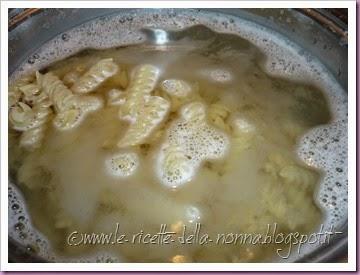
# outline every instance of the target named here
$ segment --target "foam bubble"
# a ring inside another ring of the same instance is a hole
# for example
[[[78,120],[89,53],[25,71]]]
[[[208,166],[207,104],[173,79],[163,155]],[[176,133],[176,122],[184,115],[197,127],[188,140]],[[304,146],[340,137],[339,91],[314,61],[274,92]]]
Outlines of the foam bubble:
[[[183,80],[175,79],[166,79],[168,80],[164,80],[161,84],[161,88],[170,95],[172,95],[178,97],[185,97],[189,95],[192,91],[192,89],[189,83]]]
[[[210,81],[212,81],[222,83],[226,83],[230,82],[233,78],[233,74],[229,70],[222,68],[214,68],[216,69],[207,70],[203,71],[202,74],[203,76],[208,77]]]
[[[215,160],[224,157],[227,151],[229,144],[229,139],[226,134],[209,125],[206,121],[205,105],[199,102],[195,102],[186,105],[180,110],[181,118],[173,123],[169,129],[167,140],[162,147],[157,158],[156,170],[162,184],[168,187],[176,188],[190,181],[194,177],[202,162],[206,160]]]
[[[139,165],[139,161],[138,156],[136,153],[132,152],[127,152],[129,153],[119,153],[112,156],[108,159],[105,162],[107,170],[110,174],[116,177],[128,177],[134,174]]]

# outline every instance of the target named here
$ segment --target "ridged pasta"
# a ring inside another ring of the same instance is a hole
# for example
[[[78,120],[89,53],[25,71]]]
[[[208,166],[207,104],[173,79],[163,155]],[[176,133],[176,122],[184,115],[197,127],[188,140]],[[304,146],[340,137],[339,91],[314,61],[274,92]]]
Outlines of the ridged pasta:
[[[116,89],[111,89],[111,90],[107,92],[107,105],[112,106],[116,106],[123,105],[126,101],[126,93],[123,91]]]
[[[50,120],[52,115],[52,111],[49,104],[46,99],[42,102],[38,102],[33,108],[35,115],[36,126],[22,133],[20,140],[20,146],[21,146],[29,150],[32,150],[40,147],[44,138],[47,127],[47,124]]]
[[[93,91],[102,83],[107,79],[111,77],[117,73],[119,68],[117,64],[113,62],[113,58],[106,58],[108,59],[103,59],[98,62],[94,65],[83,75],[77,80],[70,89],[76,93],[88,93]]]
[[[80,124],[85,117],[89,112],[95,111],[102,107],[102,102],[100,98],[93,96],[86,96],[74,95],[71,90],[66,87],[63,83],[57,76],[50,72],[44,75],[37,73],[37,83],[43,90],[47,95],[53,104],[56,111],[56,115],[53,121],[54,126],[59,129],[64,130],[70,129],[75,127]]]
[[[171,182],[172,186],[176,186],[190,180],[194,173],[195,166],[193,162],[188,159],[184,152],[179,146],[173,145],[167,145],[162,150],[162,158],[160,161],[162,164],[160,172],[160,177],[167,182]]]
[[[264,204],[265,209],[273,216],[272,220],[281,226],[285,226],[289,230],[294,230],[297,228],[301,228],[305,229],[309,224],[309,220],[316,222],[319,217],[318,212],[313,210],[317,209],[312,200],[312,196],[309,196],[308,192],[312,192],[314,190],[308,191],[295,184],[292,188],[285,187],[282,182],[277,181],[273,181],[265,182],[261,195],[261,199]]]
[[[227,122],[227,120],[230,114],[230,110],[227,107],[220,103],[214,103],[216,104],[211,104],[208,110],[208,118],[211,124],[222,130],[226,132],[230,132],[231,131],[231,127],[230,126]]]
[[[22,102],[18,102],[18,104],[11,109],[9,115],[9,119],[13,129],[23,132],[20,139],[20,146],[24,147],[29,150],[32,150],[40,146],[44,137],[47,124],[51,117],[52,111],[50,107],[51,105],[45,96],[43,97],[38,97],[37,100],[32,107]]]
[[[8,107],[10,108],[17,104],[19,101],[22,95],[22,90],[21,92],[20,88],[29,84],[34,80],[34,76],[33,75],[29,75],[21,78],[16,81],[11,85],[9,86],[8,93],[8,101],[9,105]]]
[[[231,125],[232,133],[232,140],[231,138],[232,146],[232,152],[237,154],[251,147],[255,140],[256,134],[256,129],[254,125],[247,119],[245,117],[239,116],[233,120]]]
[[[191,94],[192,90],[192,89],[191,85],[187,82],[183,80],[177,79],[167,79],[162,82],[160,86],[161,86],[161,89],[170,95],[175,97],[182,98],[190,95],[188,94]]]
[[[289,184],[293,184],[302,187],[302,189],[306,189],[311,186],[315,184],[317,177],[316,173],[311,170],[311,169],[301,166],[297,164],[293,161],[285,157],[278,153],[276,154],[270,154],[267,161],[264,166],[264,171],[269,174],[275,179],[281,179],[284,183]]]
[[[167,138],[160,151],[157,160],[158,174],[161,181],[165,186],[175,188],[189,181],[195,174],[197,168],[206,160],[215,160],[224,157],[227,151],[228,145],[228,137],[222,132],[207,123],[206,118],[206,107],[204,103],[200,102],[194,102],[186,105],[180,110],[181,118],[173,123],[167,134]]]
[[[181,114],[184,119],[189,122],[204,122],[206,117],[206,108],[204,104],[200,102],[194,102],[188,104],[181,109]]]
[[[125,104],[120,108],[119,115],[121,118],[130,120],[134,121],[136,119],[138,111],[141,109],[144,104],[145,96],[150,94],[153,90],[156,84],[160,72],[158,68],[152,65],[147,64],[136,67],[132,73],[131,81],[129,86],[126,92],[127,96]]]
[[[159,69],[151,65],[145,65],[137,66],[133,72],[131,82],[127,91],[126,92],[125,103],[121,105],[119,112],[120,118],[127,120],[130,122],[129,126],[125,134],[118,143],[118,147],[123,147],[139,145],[143,144],[155,129],[164,120],[170,109],[170,103],[162,97],[150,95],[156,84],[159,73]]]
[[[118,143],[118,147],[123,147],[139,145],[145,142],[145,141],[153,131],[164,119],[167,114],[170,107],[169,102],[164,99],[160,97],[154,96],[150,96],[145,99],[144,105],[139,106],[138,114],[135,121],[130,124],[128,130],[122,138]]]

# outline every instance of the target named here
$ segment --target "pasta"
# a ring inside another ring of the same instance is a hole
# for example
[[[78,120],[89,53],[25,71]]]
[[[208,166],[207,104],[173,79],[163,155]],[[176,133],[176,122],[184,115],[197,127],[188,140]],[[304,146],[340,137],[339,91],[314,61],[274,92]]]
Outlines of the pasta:
[[[169,102],[164,99],[160,97],[154,96],[150,96],[145,99],[144,105],[140,107],[137,115],[137,119],[132,123],[130,124],[128,129],[124,136],[118,143],[118,147],[123,147],[139,145],[145,142],[145,140],[153,131],[164,119],[167,114],[170,107]]]
[[[183,150],[179,146],[173,145],[168,146],[164,146],[163,153],[162,168],[160,172],[162,178],[166,178],[174,186],[181,184],[190,180],[194,173],[195,168],[194,163],[189,160],[186,156]]]
[[[145,96],[150,94],[153,90],[155,86],[160,72],[159,69],[151,65],[146,64],[137,67],[134,69],[129,87],[127,90],[127,96],[125,104],[120,109],[119,115],[121,119],[126,119],[132,121],[136,120],[137,113],[141,108],[142,105],[144,105]]]
[[[289,184],[293,184],[298,186],[305,190],[312,186],[316,182],[317,178],[316,174],[311,170],[307,168],[298,165],[293,161],[284,157],[280,154],[270,154],[267,161],[264,166],[264,171],[268,173],[275,179],[281,179],[284,183]]]
[[[30,150],[39,148],[44,137],[47,126],[47,123],[50,119],[52,114],[51,103],[45,93],[41,91],[40,86],[35,82],[31,82],[35,79],[30,76],[25,78],[24,78],[14,86],[21,94],[17,97],[23,101],[16,102],[16,105],[12,106],[9,113],[9,119],[13,129],[22,132],[20,139],[20,146]]]
[[[114,63],[112,57],[107,59],[103,59],[98,62],[94,65],[83,75],[77,80],[70,89],[76,93],[88,93],[93,91],[102,83],[107,79],[115,75],[118,71],[118,66]]]
[[[241,116],[237,116],[232,122],[232,152],[237,154],[251,147],[254,142],[256,131],[256,129],[254,125],[247,119]]]
[[[89,112],[95,111],[102,107],[102,101],[98,97],[92,96],[86,96],[74,95],[71,90],[66,87],[58,77],[50,72],[44,75],[37,73],[37,80],[38,84],[48,96],[53,104],[56,111],[56,115],[53,121],[55,127],[62,130],[65,130],[73,128],[80,124],[81,122]]]
[[[107,105],[111,106],[115,106],[122,105],[125,103],[126,99],[126,93],[123,91],[116,89],[111,89],[107,94]]]
[[[34,77],[30,75],[29,76],[25,76],[16,81],[13,85],[9,86],[8,93],[8,100],[9,108],[10,108],[17,104],[19,101],[22,95],[22,92],[20,88],[29,84],[34,80]]]
[[[204,160],[213,160],[218,159],[224,156],[227,150],[228,140],[227,136],[215,128],[209,125],[206,120],[206,109],[205,104],[198,102],[194,102],[186,105],[180,110],[181,118],[173,123],[168,133],[167,138],[158,155],[157,163],[158,169],[158,175],[162,183],[169,187],[175,188],[188,182],[194,175],[196,171]]]
[[[205,105],[203,103],[199,102],[194,102],[189,104],[188,104],[181,109],[181,114],[182,116],[186,121],[195,123],[200,122],[204,122],[206,117]]]
[[[118,143],[118,147],[123,147],[139,145],[145,142],[145,141],[153,131],[165,118],[170,108],[170,103],[161,97],[157,96],[151,96],[150,94],[156,83],[159,72],[157,68],[151,65],[143,65],[136,68],[133,74],[132,82],[130,84],[125,102],[121,107],[119,113],[120,117],[130,121],[129,129]]]
[[[46,100],[42,102],[38,102],[33,108],[35,115],[36,126],[23,132],[20,139],[20,146],[27,148],[28,150],[32,150],[40,147],[45,135],[46,130],[48,121],[50,121],[52,115],[52,111],[48,102]]]
[[[210,122],[215,126],[220,129],[226,132],[230,132],[231,129],[229,124],[227,124],[226,120],[228,119],[230,112],[230,110],[224,106],[225,105],[218,103],[216,103],[209,106],[208,117]]]
[[[292,188],[285,188],[282,182],[275,181],[271,181],[269,182],[265,182],[262,193],[261,198],[264,203],[267,210],[274,218],[272,220],[282,226],[286,226],[290,230],[294,230],[297,228],[303,228],[309,224],[309,220],[314,221],[319,218],[318,212],[315,211],[316,207],[312,201],[312,197],[308,195],[306,191],[294,185]]]
[[[192,92],[192,88],[190,84],[187,82],[183,80],[175,79],[167,79],[162,82],[161,85],[162,90],[169,94],[170,95],[175,97],[182,98],[187,96]]]

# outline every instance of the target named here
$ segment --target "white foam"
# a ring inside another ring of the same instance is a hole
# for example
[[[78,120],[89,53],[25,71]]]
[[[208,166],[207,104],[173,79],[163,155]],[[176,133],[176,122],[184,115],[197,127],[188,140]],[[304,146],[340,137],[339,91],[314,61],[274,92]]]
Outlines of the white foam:
[[[183,80],[175,79],[166,79],[168,80],[164,80],[161,84],[161,88],[170,95],[172,95],[178,97],[185,97],[189,95],[192,91],[192,88],[190,84]]]
[[[131,176],[135,173],[139,165],[139,159],[137,154],[133,152],[123,152],[125,153],[120,153],[113,155],[105,161],[106,168],[109,173],[113,176],[122,178]]]
[[[216,160],[225,156],[229,145],[229,139],[226,134],[209,125],[206,121],[205,104],[198,102],[186,104],[180,111],[181,118],[173,123],[170,127],[168,132],[167,139],[158,154],[155,168],[162,184],[168,187],[176,188],[192,180],[202,163],[206,160]]]

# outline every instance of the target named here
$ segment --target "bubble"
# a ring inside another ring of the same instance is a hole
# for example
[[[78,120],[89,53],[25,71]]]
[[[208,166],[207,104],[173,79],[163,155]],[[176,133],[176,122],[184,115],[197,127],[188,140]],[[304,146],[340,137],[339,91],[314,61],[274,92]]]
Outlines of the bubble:
[[[176,188],[190,182],[203,162],[206,160],[215,160],[223,158],[226,155],[229,144],[229,139],[226,134],[211,126],[206,121],[206,112],[205,105],[200,102],[194,102],[186,105],[181,108],[180,113],[182,117],[171,125],[168,132],[167,138],[160,150],[158,154],[155,168],[161,183],[166,187]]]
[[[128,177],[135,173],[136,169],[138,168],[139,162],[138,155],[135,153],[131,152],[129,153],[123,153],[115,154],[105,161],[105,164],[108,172],[112,175],[116,177]]]

